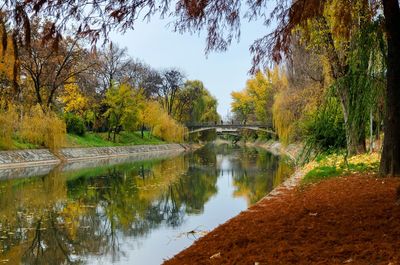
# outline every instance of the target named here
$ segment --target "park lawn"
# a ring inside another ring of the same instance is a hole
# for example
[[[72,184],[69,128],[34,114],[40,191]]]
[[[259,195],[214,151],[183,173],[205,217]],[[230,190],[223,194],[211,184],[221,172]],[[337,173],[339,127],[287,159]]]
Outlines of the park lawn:
[[[140,132],[121,132],[116,138],[116,142],[110,141],[107,140],[107,133],[91,133],[87,132],[84,136],[80,136],[72,134],[67,135],[66,147],[108,147],[115,146],[138,145],[153,145],[166,143],[159,138],[151,136],[149,132],[145,132],[142,139]]]
[[[351,157],[346,160],[344,155],[338,154],[322,155],[318,157],[313,161],[305,165],[302,169],[304,173],[304,176],[302,180],[302,185],[307,184],[314,183],[334,177],[335,177],[360,173],[377,173],[379,168],[380,154],[375,152],[373,153],[368,153],[355,156]]]
[[[110,141],[107,140],[107,133],[97,133],[87,132],[84,136],[80,136],[72,134],[67,134],[65,143],[64,147],[107,147],[118,146],[141,145],[150,145],[165,144],[166,142],[152,135],[148,132],[144,132],[144,137],[142,138],[140,132],[121,132],[116,138],[116,142]],[[25,142],[17,138],[13,139],[13,144],[11,148],[3,149],[0,146],[0,150],[14,150],[35,149],[46,148],[36,144]]]

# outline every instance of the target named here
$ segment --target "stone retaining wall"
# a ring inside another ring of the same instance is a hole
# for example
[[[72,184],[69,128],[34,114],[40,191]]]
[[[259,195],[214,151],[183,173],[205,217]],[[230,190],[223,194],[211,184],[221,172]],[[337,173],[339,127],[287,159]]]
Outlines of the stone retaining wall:
[[[59,164],[48,164],[44,161],[40,164],[28,164],[29,166],[0,168],[0,181],[8,179],[24,178],[36,176],[44,176],[56,169],[59,172],[65,172],[78,170],[86,168],[95,168],[101,166],[109,166],[118,164],[129,163],[154,159],[163,159],[180,155],[184,151],[183,147],[182,149],[155,151],[132,154],[121,156],[112,156],[105,158],[94,158],[69,161]]]
[[[150,152],[156,152],[170,150],[184,150],[184,147],[178,144],[165,144],[161,145],[142,145],[132,146],[110,147],[88,148],[69,148],[61,149],[58,154],[60,158],[69,161],[97,158],[103,158],[119,156],[129,156],[133,154],[138,154]]]
[[[16,168],[40,165],[57,164],[63,161],[69,162],[70,161],[86,160],[107,158],[125,156],[131,156],[137,154],[141,154],[153,152],[159,152],[173,150],[179,150],[183,151],[188,148],[187,146],[178,144],[165,144],[161,145],[142,145],[132,146],[110,147],[88,148],[66,148],[59,150],[56,155],[46,149],[9,151],[0,151],[0,168]]]
[[[58,158],[52,153],[47,149],[39,149],[35,150],[29,150],[7,151],[0,151],[0,167],[18,167],[28,165],[33,165],[44,161],[48,164],[55,164],[60,162],[60,159]]]

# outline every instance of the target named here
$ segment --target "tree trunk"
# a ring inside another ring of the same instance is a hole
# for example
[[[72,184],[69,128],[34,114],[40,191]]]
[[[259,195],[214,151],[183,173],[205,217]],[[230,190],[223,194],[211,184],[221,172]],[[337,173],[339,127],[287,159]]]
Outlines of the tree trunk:
[[[108,129],[108,136],[107,140],[110,141],[111,139],[111,132],[112,130],[110,126]]]
[[[145,127],[144,124],[142,124],[141,129],[141,137],[143,140],[144,136],[144,131]]]
[[[348,129],[346,132],[347,147],[348,151],[348,156],[353,156],[358,154],[362,154],[366,152],[366,148],[365,133],[361,133],[360,129],[356,129],[352,128],[354,129]]]
[[[349,117],[349,112],[352,110],[348,106],[347,97],[348,99],[347,91],[342,90],[338,95],[340,99],[344,117],[346,138],[347,153],[350,157],[355,155],[365,153],[366,151],[365,133],[364,129],[366,124],[361,124],[355,123],[354,118],[352,121]]]
[[[384,176],[400,176],[400,29],[400,9],[398,0],[382,0],[384,8],[384,10],[388,47],[387,68],[386,104],[386,109],[384,123],[384,140],[380,166],[380,174]]]
[[[116,141],[116,136],[118,127],[116,125],[114,128],[113,139],[114,144]]]
[[[369,152],[373,152],[374,148],[374,134],[373,136],[374,130],[373,126],[374,124],[373,113],[371,109],[370,113],[370,117],[369,132],[370,136],[369,134]]]

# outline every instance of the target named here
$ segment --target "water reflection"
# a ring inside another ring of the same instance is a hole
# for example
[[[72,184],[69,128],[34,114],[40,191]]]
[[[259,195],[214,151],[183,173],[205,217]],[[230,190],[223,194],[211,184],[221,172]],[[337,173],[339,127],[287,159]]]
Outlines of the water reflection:
[[[165,230],[182,228],[197,216],[211,220],[207,222],[210,228],[219,224],[213,221],[204,207],[223,195],[223,202],[234,205],[234,198],[245,198],[248,204],[258,201],[291,172],[290,168],[283,160],[264,151],[253,149],[240,149],[228,146],[203,148],[193,153],[171,158],[129,163],[63,172],[57,167],[48,176],[0,181],[0,263],[15,264],[91,264],[94,257],[108,257],[107,263],[118,263],[122,258],[130,257],[130,250],[145,250],[144,244],[152,246],[151,234]],[[219,204],[222,221],[227,219],[225,206]],[[180,251],[183,247],[179,244],[170,251],[169,256]],[[232,187],[221,184],[221,180],[226,179],[232,181]],[[158,261],[165,257],[161,252]]]

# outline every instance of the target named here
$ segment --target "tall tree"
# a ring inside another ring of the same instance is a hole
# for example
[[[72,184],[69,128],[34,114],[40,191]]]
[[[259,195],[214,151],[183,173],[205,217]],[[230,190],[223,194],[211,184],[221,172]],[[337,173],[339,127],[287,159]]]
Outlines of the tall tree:
[[[218,122],[220,118],[217,112],[217,108],[218,102],[210,93],[205,87],[201,81],[197,80],[189,80],[185,82],[185,83],[183,88],[178,92],[177,97],[176,103],[174,109],[174,117],[179,121],[186,124],[190,124],[212,122]]]
[[[384,140],[380,171],[384,175],[400,175],[400,63],[400,9],[398,0],[383,0],[387,40],[388,45],[387,68],[386,106],[386,111],[384,125]]]
[[[141,94],[133,90],[128,84],[122,84],[118,86],[114,85],[107,90],[106,95],[104,102],[108,107],[108,108],[104,115],[108,120],[108,125],[109,129],[108,138],[111,139],[111,132],[113,132],[113,141],[116,142],[116,135],[123,129],[121,128],[134,130],[137,126],[139,121],[139,111],[143,103],[143,99]]]
[[[30,46],[24,46],[20,51],[20,57],[22,74],[27,77],[27,85],[32,84],[34,94],[36,98],[36,103],[40,104],[43,109],[51,107],[58,92],[66,83],[74,77],[85,71],[90,67],[90,63],[85,62],[83,59],[86,55],[85,51],[79,46],[77,38],[68,37],[57,43],[53,41],[43,41],[42,37],[49,29],[50,25],[47,23],[42,24],[40,21],[35,21],[32,39]]]
[[[130,67],[131,61],[128,56],[126,48],[121,48],[117,45],[111,42],[104,51],[98,52],[97,61],[97,67],[96,71],[101,85],[99,93],[103,94],[112,86],[114,82],[120,83],[124,81],[124,75]]]
[[[179,90],[183,87],[184,83],[184,75],[178,70],[174,69],[170,69],[163,72],[162,77],[163,82],[158,92],[159,99],[162,103],[163,106],[169,115],[173,115],[174,108],[176,103],[176,97]]]

